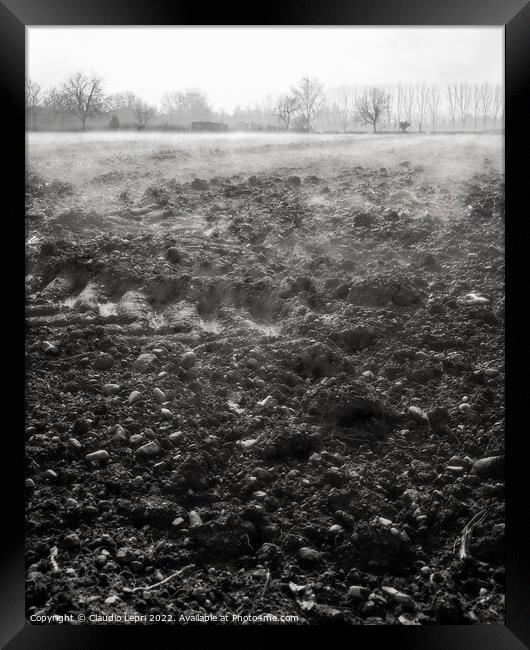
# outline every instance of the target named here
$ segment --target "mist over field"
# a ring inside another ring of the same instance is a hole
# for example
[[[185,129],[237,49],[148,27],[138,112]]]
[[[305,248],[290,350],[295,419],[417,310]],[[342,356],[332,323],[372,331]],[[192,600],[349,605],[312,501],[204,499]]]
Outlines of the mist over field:
[[[294,173],[329,170],[341,165],[393,166],[404,160],[411,160],[425,168],[425,173],[432,178],[462,180],[480,171],[485,157],[500,171],[503,165],[503,136],[475,134],[452,135],[434,134],[375,135],[295,134],[251,134],[245,133],[209,134],[141,132],[27,133],[27,163],[46,178],[69,182],[82,189],[85,201],[114,201],[106,190],[116,186],[111,181],[121,178],[123,187],[138,192],[157,179],[175,178],[179,182],[187,182],[199,177],[229,176],[233,174],[253,174],[287,167]],[[107,174],[109,183],[104,183]]]

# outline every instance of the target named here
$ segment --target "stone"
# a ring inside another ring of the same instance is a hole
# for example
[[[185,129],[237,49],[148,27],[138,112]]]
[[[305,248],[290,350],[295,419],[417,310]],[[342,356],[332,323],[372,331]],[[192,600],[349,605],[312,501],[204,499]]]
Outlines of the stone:
[[[127,440],[127,435],[125,429],[119,424],[115,426],[113,440],[116,442],[126,442]]]
[[[380,525],[384,526],[388,526],[387,527],[392,525],[392,521],[386,518],[380,516],[377,519]]]
[[[185,520],[184,518],[179,516],[180,517],[176,517],[172,522],[172,526],[176,529],[179,529],[183,527],[185,524]]]
[[[317,563],[321,560],[321,553],[309,547],[304,547],[299,548],[298,557],[300,561],[303,565],[313,565]]]
[[[354,585],[349,587],[348,592],[348,597],[352,599],[365,600],[368,596],[370,592],[367,588],[360,586]]]
[[[416,422],[420,424],[429,424],[429,419],[427,413],[420,408],[416,406],[410,406],[407,411],[407,415]]]
[[[325,482],[333,487],[340,488],[345,483],[345,478],[338,467],[332,467],[325,471],[323,478]]]
[[[156,387],[153,391],[153,395],[155,400],[161,404],[167,401],[167,399],[165,393],[160,389]]]
[[[153,370],[158,369],[160,362],[158,358],[155,354],[148,353],[140,354],[134,363],[134,369],[140,372],[147,372]]]
[[[202,519],[196,511],[193,510],[189,512],[189,516],[190,528],[195,528],[203,525]]]
[[[132,391],[129,395],[128,400],[128,404],[132,405],[138,402],[142,399],[142,394],[138,391]]]
[[[70,447],[75,451],[77,452],[81,451],[82,447],[82,445],[79,440],[76,440],[78,439],[71,437],[73,438],[69,438],[68,442]]]
[[[117,394],[120,390],[121,389],[120,385],[111,383],[109,384],[105,384],[102,388],[102,390],[103,394],[108,395],[113,395]]]
[[[268,396],[262,400],[257,402],[256,406],[259,408],[267,408],[273,406],[275,403],[275,398],[270,395]]]
[[[258,480],[265,481],[271,480],[273,477],[272,473],[270,471],[259,467],[254,470],[254,474]]]
[[[342,526],[339,524],[333,524],[328,530],[329,533],[333,535],[341,534],[340,533],[344,530]]]
[[[407,498],[408,499],[412,502],[416,502],[420,495],[419,491],[413,488],[408,488],[410,489],[406,489],[403,493],[403,497]]]
[[[86,460],[90,462],[103,463],[108,462],[109,458],[109,453],[105,450],[97,450],[86,455]]]
[[[504,479],[505,469],[505,459],[504,455],[488,457],[477,460],[473,465],[471,469],[471,473],[485,480],[495,478]]]
[[[491,301],[489,299],[481,295],[476,292],[472,292],[463,296],[460,300],[461,303],[467,305],[482,305],[487,304]]]
[[[196,361],[196,356],[194,352],[190,351],[184,354],[181,359],[180,364],[184,369],[189,369],[195,365]]]
[[[42,349],[45,354],[54,355],[58,354],[58,349],[55,345],[48,341],[43,341],[42,344]]]
[[[390,597],[397,602],[401,603],[405,603],[411,601],[411,596],[403,593],[394,588],[390,586],[382,586],[382,590],[384,594]]]
[[[484,370],[484,375],[489,378],[492,378],[497,376],[498,374],[499,376],[499,370],[495,368],[488,368]]]
[[[158,445],[155,441],[151,441],[143,445],[136,450],[137,457],[147,458],[151,458],[155,457],[159,454],[160,450]]]
[[[139,445],[143,442],[145,438],[144,434],[140,433],[138,433],[130,436],[129,440],[130,444],[134,446]]]
[[[244,449],[249,449],[253,447],[257,442],[257,439],[248,439],[244,440],[241,440],[237,443]]]
[[[171,411],[169,409],[165,408],[161,408],[160,413],[162,418],[167,420],[172,419],[173,415]]]
[[[416,621],[416,619],[410,615],[402,614],[398,617],[398,621],[403,625],[420,625],[420,623]]]
[[[80,548],[81,544],[81,542],[79,536],[75,533],[71,533],[64,538],[64,544],[65,548],[69,549],[73,549]]]
[[[116,558],[120,563],[124,564],[128,564],[134,559],[135,555],[134,551],[129,547],[120,547],[116,553]]]

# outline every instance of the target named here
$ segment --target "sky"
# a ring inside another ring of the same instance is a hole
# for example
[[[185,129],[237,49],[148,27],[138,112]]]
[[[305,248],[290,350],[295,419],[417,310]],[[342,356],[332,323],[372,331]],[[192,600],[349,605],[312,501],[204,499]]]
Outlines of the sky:
[[[316,76],[328,89],[344,84],[419,83],[423,82],[444,84],[458,81],[503,83],[504,55],[504,28],[424,27],[399,28],[367,27],[184,27],[27,27],[27,75],[45,87],[58,85],[76,70],[104,77],[106,93],[133,91],[148,102],[158,105],[165,91],[198,88],[204,89],[214,109],[232,111],[236,105],[245,106],[287,92],[302,76]]]

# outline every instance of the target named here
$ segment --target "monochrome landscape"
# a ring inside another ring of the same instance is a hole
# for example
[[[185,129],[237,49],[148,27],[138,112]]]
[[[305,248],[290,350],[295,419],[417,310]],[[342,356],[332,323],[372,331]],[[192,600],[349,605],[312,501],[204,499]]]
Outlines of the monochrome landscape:
[[[504,622],[504,115],[501,29],[356,29],[292,29],[225,29],[28,29],[26,223],[26,608],[28,621],[107,624],[342,624],[363,625],[500,624]],[[144,67],[135,50],[158,41]],[[301,64],[287,58],[287,46],[297,48]],[[128,55],[112,61],[109,43]]]

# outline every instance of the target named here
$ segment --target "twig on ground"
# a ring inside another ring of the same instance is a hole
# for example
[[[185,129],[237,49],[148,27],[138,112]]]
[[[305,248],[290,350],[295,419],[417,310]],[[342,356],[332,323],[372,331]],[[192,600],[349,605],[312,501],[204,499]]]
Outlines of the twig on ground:
[[[58,554],[58,548],[57,546],[53,546],[50,550],[50,564],[51,562],[53,572],[59,572],[60,570],[59,566],[56,560],[56,558]]]
[[[46,360],[55,363],[73,360],[77,358],[80,358],[99,353],[99,351],[88,351],[88,352],[77,354],[69,357],[54,359],[48,359]]]
[[[470,557],[469,550],[469,546],[471,539],[472,533],[475,525],[482,523],[487,511],[483,510],[474,515],[471,520],[467,523],[462,532],[462,537],[459,550],[459,558],[462,560],[466,559]]]
[[[169,582],[170,581],[186,572],[195,568],[195,564],[191,564],[182,568],[161,581],[148,586],[144,586],[136,587],[130,591],[134,593],[138,591],[149,591]]]
[[[267,569],[266,578],[264,586],[260,596],[257,601],[261,601],[262,600],[264,596],[270,580],[270,571],[271,570]]]

